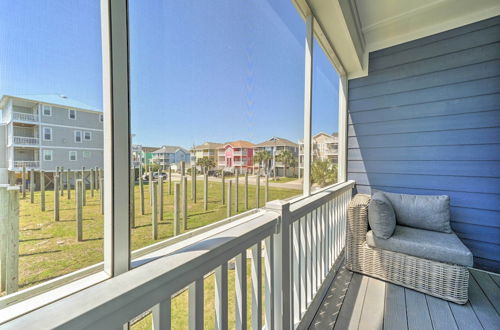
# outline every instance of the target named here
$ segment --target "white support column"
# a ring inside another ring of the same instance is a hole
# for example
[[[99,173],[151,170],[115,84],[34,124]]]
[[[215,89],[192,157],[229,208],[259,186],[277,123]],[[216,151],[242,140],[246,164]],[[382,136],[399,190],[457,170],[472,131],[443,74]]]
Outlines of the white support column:
[[[310,195],[311,189],[310,177],[311,157],[311,140],[312,118],[312,91],[313,69],[313,43],[314,39],[313,32],[313,15],[306,16],[306,29],[305,52],[305,68],[304,83],[305,81],[304,90],[304,135],[303,139],[304,143],[303,158],[303,194],[307,196]]]
[[[127,0],[101,0],[101,22],[102,44],[103,76],[104,135],[104,208],[104,257],[105,271],[111,276],[115,276],[127,271],[130,263],[130,243],[129,208],[122,205],[129,205],[130,181],[129,167],[130,161],[130,125],[128,57],[128,13]]]
[[[339,77],[339,121],[338,150],[338,183],[345,182],[347,179],[347,138],[348,112],[347,108],[348,98],[348,78],[344,75]]]

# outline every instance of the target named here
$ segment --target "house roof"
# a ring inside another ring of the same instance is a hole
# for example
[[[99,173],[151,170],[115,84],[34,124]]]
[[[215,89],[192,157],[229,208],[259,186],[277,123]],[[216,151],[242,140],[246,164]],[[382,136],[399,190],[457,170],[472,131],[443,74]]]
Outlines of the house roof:
[[[80,109],[98,112],[102,112],[102,110],[84,103],[80,101],[73,99],[63,95],[51,94],[41,94],[39,95],[3,95],[0,103],[3,103],[5,99],[9,97],[31,101],[48,104],[50,105],[67,107]]]
[[[298,144],[295,143],[287,139],[282,138],[278,137],[274,137],[266,141],[260,143],[255,146],[258,147],[264,147],[283,146],[294,147],[298,147]]]
[[[227,142],[222,145],[222,147],[224,147],[228,145],[232,146],[234,148],[253,148],[255,145],[252,143],[248,141],[242,140],[236,140],[238,141]]]
[[[194,147],[193,146],[193,150],[197,150],[212,149],[217,149],[222,147],[223,145],[223,144],[212,142],[206,142],[202,144]]]
[[[190,153],[187,150],[181,147],[177,146],[162,146],[162,147],[154,151],[153,154],[166,153],[174,153],[180,150],[186,153]]]
[[[148,147],[142,146],[142,151],[146,153],[150,153],[155,151],[159,149],[158,147]]]

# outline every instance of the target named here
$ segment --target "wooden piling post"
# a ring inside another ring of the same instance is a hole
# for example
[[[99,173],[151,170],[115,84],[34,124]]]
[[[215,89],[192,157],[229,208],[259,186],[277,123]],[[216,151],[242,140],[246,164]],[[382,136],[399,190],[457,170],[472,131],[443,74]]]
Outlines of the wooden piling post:
[[[54,178],[54,221],[59,221],[59,182],[59,177],[57,174]]]
[[[87,190],[86,184],[83,173],[82,174],[82,194],[83,202],[83,206],[86,206],[86,188]]]
[[[256,208],[259,208],[260,206],[260,176],[261,175],[257,174],[256,179]]]
[[[265,202],[267,203],[269,200],[269,174],[266,175],[265,190]]]
[[[34,204],[34,200],[35,186],[35,173],[33,167],[30,171],[30,203],[33,204]]]
[[[83,240],[83,191],[84,193],[83,185],[83,181],[80,179],[76,181],[75,186],[75,194],[76,216],[76,231],[77,241],[80,241],[79,242]]]
[[[224,170],[222,170],[221,179],[222,179],[221,192],[222,205],[226,204],[225,203],[225,177]]]
[[[104,178],[101,177],[99,180],[99,184],[100,200],[100,209],[101,215],[104,215],[104,188],[103,190],[104,184]]]
[[[95,172],[93,168],[90,171],[90,184],[91,196],[93,199],[94,195],[94,191],[95,177]]]
[[[152,210],[151,214],[152,218],[152,237],[155,241],[156,240],[158,239],[158,211],[157,198],[157,194],[156,183],[152,181],[150,181],[151,189],[151,202]]]
[[[64,167],[62,167],[61,166],[59,175],[60,179],[60,186],[59,184],[60,190],[60,195],[63,196],[64,196],[64,188],[65,190],[64,182],[64,178],[63,180],[64,174]]]
[[[24,164],[22,167],[22,173],[21,177],[22,185],[21,187],[22,197],[24,200],[26,197],[26,168]]]
[[[139,181],[140,203],[140,207],[141,215],[145,215],[145,210],[144,189],[144,185],[142,176],[139,176]]]
[[[183,200],[182,209],[183,227],[185,231],[186,230],[188,229],[188,208],[187,189],[187,176],[183,176],[182,179],[182,202]]]
[[[192,200],[196,205],[197,201],[196,190],[197,186],[196,175],[196,166],[193,165],[191,169],[192,184],[191,193],[191,198]]]
[[[45,211],[46,207],[45,206],[45,175],[44,171],[40,171],[40,209],[42,212]]]
[[[227,217],[231,217],[231,206],[232,184],[232,180],[230,180],[228,181],[227,198]]]
[[[71,179],[71,170],[68,168],[66,172],[66,183],[67,195],[67,199],[70,200],[71,198]]]
[[[235,185],[235,213],[238,213],[239,211],[239,176],[239,172],[240,171],[236,170]]]
[[[148,179],[148,184],[150,200],[150,207],[152,207],[152,203],[153,185],[153,172],[151,168],[152,168],[150,165]]]
[[[169,165],[168,174],[168,194],[171,195],[172,193],[172,171],[170,166]]]
[[[130,171],[130,186],[129,184],[130,190],[130,227],[133,228],[135,227],[135,170],[133,167]]]
[[[204,174],[204,210],[207,211],[208,209],[208,174]]]
[[[158,197],[159,203],[159,219],[162,220],[164,219],[164,183],[163,178],[161,175],[158,180],[159,184],[158,185],[158,189],[159,199]]]
[[[18,289],[19,267],[19,187],[15,186],[10,186],[6,188],[8,197],[7,202],[7,219],[6,233],[5,276],[5,291],[7,295],[16,292]]]
[[[180,199],[180,183],[176,182],[174,186],[174,225],[173,232],[174,236],[176,236],[180,234],[180,221],[179,217]]]
[[[249,200],[248,193],[248,172],[246,172],[245,175],[245,183],[244,192],[245,206],[245,210],[248,210],[248,198]]]
[[[181,169],[181,177],[184,177],[185,175],[185,161],[181,161],[180,163]]]
[[[9,194],[8,190],[9,185],[5,184],[0,184],[0,209],[6,211],[0,212],[0,291],[5,291],[6,287],[6,283],[7,267],[6,263],[7,259],[8,239],[9,235],[8,228],[9,230],[10,219],[7,211],[9,207]]]

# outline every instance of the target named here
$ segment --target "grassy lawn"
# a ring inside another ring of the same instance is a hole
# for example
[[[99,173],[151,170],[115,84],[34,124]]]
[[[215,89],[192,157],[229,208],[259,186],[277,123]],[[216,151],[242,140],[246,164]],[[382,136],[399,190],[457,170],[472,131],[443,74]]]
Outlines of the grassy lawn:
[[[100,203],[98,191],[92,198],[90,190],[86,192],[87,204],[84,208],[83,215],[83,242],[76,242],[75,202],[73,190],[71,200],[67,200],[66,193],[60,199],[60,222],[53,221],[53,191],[46,191],[46,212],[40,212],[40,194],[35,192],[35,203],[31,205],[28,192],[26,199],[20,201],[20,256],[19,263],[20,289],[28,287],[97,263],[103,260],[103,217],[100,213],[99,207]],[[164,183],[164,219],[159,221],[159,240],[152,240],[151,211],[148,185],[144,185],[145,197],[145,215],[140,215],[139,186],[135,186],[135,227],[132,231],[132,249],[137,249],[165,239],[172,236],[173,228],[173,196],[168,194],[168,183]],[[203,183],[200,179],[197,183],[197,204],[191,202],[191,182],[188,182],[188,231],[222,219],[226,217],[226,206],[221,204],[221,183],[215,182],[209,182],[209,196],[208,211],[203,211]],[[270,200],[283,199],[300,194],[298,190],[269,187]],[[244,211],[244,191],[243,180],[240,179],[239,192],[239,209],[240,213]],[[249,208],[255,208],[255,185],[249,185]],[[261,185],[260,206],[264,206],[264,187]],[[207,282],[207,290],[212,285]],[[234,211],[234,194],[233,196],[233,215]],[[182,299],[182,295],[175,299]]]

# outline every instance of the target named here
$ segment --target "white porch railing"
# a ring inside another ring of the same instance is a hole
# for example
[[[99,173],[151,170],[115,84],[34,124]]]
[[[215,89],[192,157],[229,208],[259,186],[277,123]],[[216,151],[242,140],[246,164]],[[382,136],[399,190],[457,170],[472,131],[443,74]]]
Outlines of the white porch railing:
[[[27,169],[32,168],[39,168],[40,164],[40,162],[38,161],[12,161],[12,167],[17,168],[22,168],[23,166],[27,168]]]
[[[29,145],[38,145],[39,143],[39,138],[37,137],[28,137],[18,136],[14,136],[13,138],[13,142],[14,144]]]
[[[347,212],[354,182],[350,181],[327,188],[314,195],[289,201],[275,201],[267,203],[265,208],[253,214],[172,245],[161,257],[118,276],[104,281],[11,321],[5,325],[12,328],[30,328],[34,323],[40,328],[89,329],[123,329],[128,322],[146,311],[152,310],[154,329],[171,329],[171,296],[187,287],[188,293],[189,329],[204,329],[204,277],[215,269],[215,329],[247,329],[247,285],[251,285],[251,317],[253,329],[287,329],[308,327],[327,289],[335,267],[344,246]],[[235,259],[236,324],[228,325],[228,261]],[[247,283],[247,256],[251,256],[250,261],[251,283]]]
[[[13,120],[23,121],[27,121],[34,122],[38,121],[38,115],[19,112],[12,112],[12,116]]]

